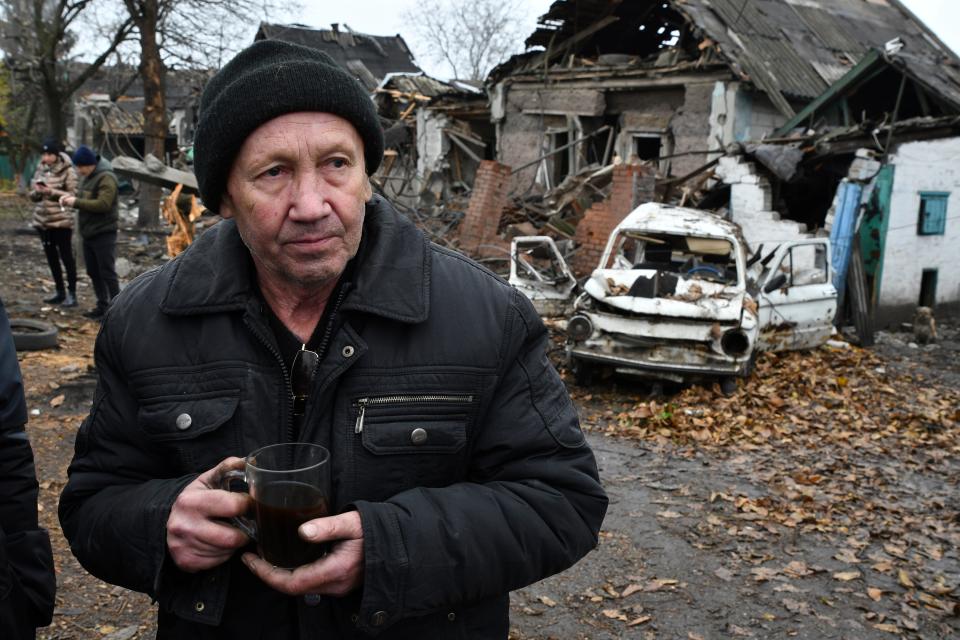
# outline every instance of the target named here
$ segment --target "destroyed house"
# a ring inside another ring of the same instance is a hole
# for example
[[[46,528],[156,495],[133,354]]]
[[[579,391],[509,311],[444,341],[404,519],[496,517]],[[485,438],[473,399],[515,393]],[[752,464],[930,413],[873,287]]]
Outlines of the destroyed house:
[[[481,162],[494,157],[494,131],[490,121],[486,95],[481,88],[459,81],[443,82],[421,73],[390,73],[373,93],[379,114],[384,121],[392,123],[385,130],[385,158],[376,176],[384,193],[402,204],[428,209],[455,196],[469,191]]]
[[[515,186],[533,183],[546,191],[590,164],[604,166],[613,160],[650,162],[661,175],[682,176],[704,164],[732,142],[757,141],[777,130],[861,61],[868,52],[899,36],[913,73],[957,88],[959,75],[950,51],[897,0],[672,0],[557,0],[539,20],[538,28],[525,42],[531,49],[494,68],[488,79],[492,117],[497,127],[497,155],[500,162],[515,168],[534,163],[511,176]]]
[[[377,36],[353,32],[347,25],[333,24],[331,29],[316,29],[297,24],[287,25],[261,23],[254,40],[274,39],[310,47],[324,52],[361,82],[372,93],[388,74],[400,72],[415,73],[422,71],[414,62],[413,55],[400,35],[388,36]]]
[[[72,124],[67,137],[75,144],[85,144],[97,150],[108,158],[124,155],[143,157],[144,149],[143,116],[144,100],[143,87],[138,68],[129,65],[103,66],[76,92],[72,108]],[[167,122],[169,128],[165,146],[167,153],[192,143],[202,89],[212,72],[204,70],[168,69],[165,74],[164,89]]]
[[[960,62],[944,46],[939,50],[914,47],[898,38],[866,54],[859,63],[774,133],[770,141],[733,150],[717,164],[716,174],[724,183],[721,200],[729,203],[729,216],[743,227],[751,244],[795,239],[812,233],[831,237],[836,286],[852,315],[867,318],[871,324],[889,325],[910,318],[918,305],[941,310],[960,308],[960,278],[952,264],[960,242],[960,225],[956,224],[960,183],[955,160],[960,152],[960,83],[956,79]]]

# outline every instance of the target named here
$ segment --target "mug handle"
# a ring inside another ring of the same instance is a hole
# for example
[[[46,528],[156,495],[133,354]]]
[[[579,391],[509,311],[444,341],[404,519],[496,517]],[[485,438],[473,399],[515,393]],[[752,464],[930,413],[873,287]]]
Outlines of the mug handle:
[[[242,493],[248,492],[248,486],[245,471],[235,469],[224,472],[221,476],[219,482],[219,488],[226,491]],[[230,523],[245,533],[253,542],[258,542],[258,537],[256,523],[252,520],[243,516],[229,517]]]

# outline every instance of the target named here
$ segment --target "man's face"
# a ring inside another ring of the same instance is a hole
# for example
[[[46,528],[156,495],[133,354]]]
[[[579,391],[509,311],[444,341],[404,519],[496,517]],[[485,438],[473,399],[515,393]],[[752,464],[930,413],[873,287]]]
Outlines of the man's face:
[[[76,169],[79,175],[86,177],[90,175],[94,170],[96,165],[77,165]]]
[[[300,112],[280,116],[263,124],[246,138],[231,168],[219,213],[225,218],[234,218],[241,236],[252,255],[261,279],[309,290],[319,289],[338,278],[358,249],[364,216],[364,204],[373,195],[365,171],[362,139],[347,120],[331,114],[315,112]]]
[[[58,157],[57,154],[50,152],[43,152],[41,156],[41,160],[45,165],[49,166],[53,166],[56,162]]]

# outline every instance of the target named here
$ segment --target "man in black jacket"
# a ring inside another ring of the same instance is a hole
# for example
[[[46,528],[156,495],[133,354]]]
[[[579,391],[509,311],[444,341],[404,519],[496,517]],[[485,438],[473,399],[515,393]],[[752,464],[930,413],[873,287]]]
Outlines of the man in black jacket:
[[[6,311],[0,300],[0,638],[7,640],[22,640],[35,638],[35,628],[51,624],[56,584],[50,540],[47,531],[39,527],[37,509],[38,487],[32,452],[24,427],[27,416],[22,380]]]
[[[60,508],[61,523],[77,558],[89,571],[108,581],[148,593],[160,601],[158,638],[505,638],[508,631],[508,592],[565,569],[594,548],[607,503],[569,395],[546,357],[547,333],[528,300],[490,272],[460,255],[436,246],[383,199],[372,195],[369,179],[382,158],[383,138],[371,100],[359,84],[322,52],[276,41],[261,41],[244,50],[211,80],[203,94],[195,147],[195,169],[205,205],[225,217],[172,262],[131,282],[106,314],[95,352],[100,379],[90,415],[81,427]],[[217,489],[221,472],[257,446],[289,441],[319,442],[332,451],[332,514],[299,527],[304,540],[334,544],[327,557],[293,570],[275,568],[247,550],[248,537],[225,520],[247,510],[247,496]],[[302,368],[305,353],[316,353],[316,367]]]

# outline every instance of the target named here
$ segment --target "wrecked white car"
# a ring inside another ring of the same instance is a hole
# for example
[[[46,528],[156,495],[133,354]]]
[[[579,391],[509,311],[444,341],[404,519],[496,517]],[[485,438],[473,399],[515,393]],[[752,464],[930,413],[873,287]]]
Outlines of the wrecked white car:
[[[759,249],[750,260],[739,227],[707,212],[648,202],[631,213],[612,232],[600,262],[569,309],[567,355],[578,382],[587,382],[601,367],[630,374],[680,382],[703,378],[748,375],[758,350],[798,349],[819,345],[831,336],[837,296],[831,281],[828,240],[820,238],[796,241]],[[528,295],[542,314],[573,298],[576,283],[552,241],[540,236],[514,239],[510,282]],[[539,264],[550,256],[557,265],[546,268]]]

